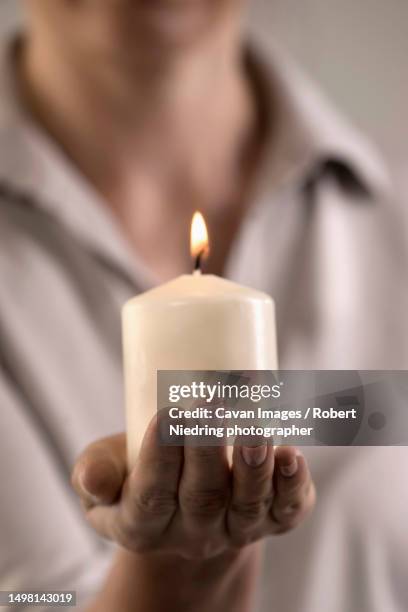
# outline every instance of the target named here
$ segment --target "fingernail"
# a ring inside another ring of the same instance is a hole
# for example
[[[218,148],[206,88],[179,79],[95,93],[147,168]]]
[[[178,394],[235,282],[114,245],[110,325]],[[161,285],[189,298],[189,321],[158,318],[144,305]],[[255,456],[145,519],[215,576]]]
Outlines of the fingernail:
[[[79,477],[80,484],[83,491],[87,498],[88,502],[94,505],[98,505],[102,502],[101,501],[98,496],[95,495],[90,492],[87,486],[85,476],[83,472],[82,472]]]
[[[286,514],[290,514],[296,511],[296,506],[294,505],[289,505],[282,509],[282,513]]]
[[[281,474],[285,477],[290,477],[294,476],[297,471],[298,467],[298,465],[297,458],[295,458],[291,464],[287,465],[280,465],[280,470]]]
[[[248,466],[253,467],[257,467],[261,465],[265,461],[267,454],[267,446],[265,445],[254,447],[242,447],[242,455],[245,462]]]

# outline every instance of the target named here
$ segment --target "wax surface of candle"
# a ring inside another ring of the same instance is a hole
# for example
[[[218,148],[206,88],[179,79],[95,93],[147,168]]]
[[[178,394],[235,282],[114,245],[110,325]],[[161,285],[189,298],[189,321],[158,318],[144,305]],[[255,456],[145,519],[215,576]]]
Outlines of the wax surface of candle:
[[[267,295],[216,276],[198,274],[194,275],[184,275],[134,298],[127,302],[123,309],[123,337],[126,397],[128,454],[129,466],[134,465],[146,427],[157,410],[157,370],[277,370],[277,361],[274,304],[271,298]]]

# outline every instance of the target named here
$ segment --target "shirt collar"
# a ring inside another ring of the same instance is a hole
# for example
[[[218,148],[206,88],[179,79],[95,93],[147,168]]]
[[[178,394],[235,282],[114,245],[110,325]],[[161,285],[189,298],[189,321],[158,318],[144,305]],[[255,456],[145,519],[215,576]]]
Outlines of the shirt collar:
[[[31,118],[22,105],[18,94],[13,64],[16,40],[6,45],[0,51],[0,183],[17,196],[23,197],[27,202],[38,207],[64,224],[76,238],[82,240],[93,253],[125,274],[133,284],[145,288],[154,286],[155,280],[141,260],[136,257],[123,237],[115,218],[96,191],[58,146]]]
[[[316,175],[327,161],[333,168],[346,169],[359,187],[371,197],[377,199],[387,199],[391,190],[391,183],[388,170],[381,156],[373,145],[340,113],[331,104],[327,98],[290,59],[280,48],[264,41],[261,37],[257,37],[257,44],[252,47],[251,62],[255,67],[270,109],[273,114],[275,130],[270,142],[271,146],[266,146],[265,177],[266,182],[274,185],[296,179],[305,183]]]

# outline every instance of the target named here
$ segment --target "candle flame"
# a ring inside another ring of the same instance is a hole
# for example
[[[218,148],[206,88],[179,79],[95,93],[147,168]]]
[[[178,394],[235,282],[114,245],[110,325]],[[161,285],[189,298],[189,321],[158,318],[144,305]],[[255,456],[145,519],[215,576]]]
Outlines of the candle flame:
[[[209,250],[209,242],[207,229],[205,221],[202,214],[198,211],[194,213],[191,226],[191,238],[190,242],[191,254],[193,258],[202,257],[208,256]]]

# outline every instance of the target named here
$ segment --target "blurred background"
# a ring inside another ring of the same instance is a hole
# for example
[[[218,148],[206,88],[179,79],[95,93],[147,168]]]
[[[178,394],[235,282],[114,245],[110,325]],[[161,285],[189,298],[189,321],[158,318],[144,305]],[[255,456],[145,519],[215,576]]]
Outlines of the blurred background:
[[[389,158],[396,160],[408,155],[408,122],[406,115],[408,96],[408,0],[252,0],[251,22],[267,37],[276,37],[305,68],[310,75],[323,86],[329,95],[361,129],[368,133]],[[21,14],[21,0],[0,0],[0,36],[6,33],[17,24]]]

